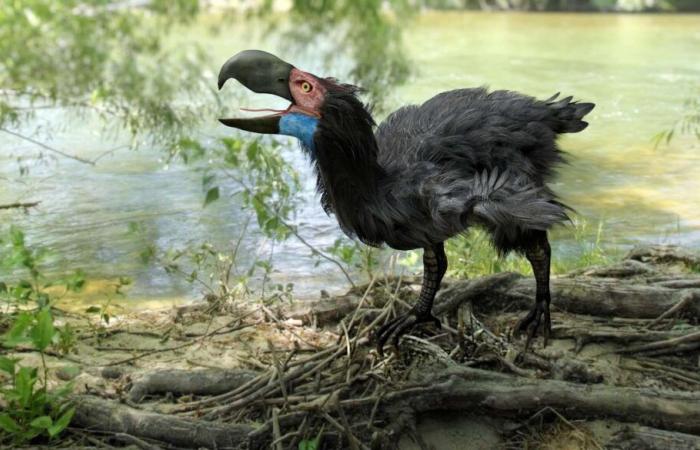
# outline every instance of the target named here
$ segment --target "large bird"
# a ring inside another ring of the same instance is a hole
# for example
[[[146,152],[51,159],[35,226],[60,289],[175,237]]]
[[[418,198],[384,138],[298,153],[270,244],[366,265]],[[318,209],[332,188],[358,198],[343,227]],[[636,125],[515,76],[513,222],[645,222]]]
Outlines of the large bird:
[[[230,58],[221,69],[218,80],[220,90],[228,79],[234,78],[254,92],[274,94],[292,102],[288,108],[263,117],[221,119],[222,124],[251,132],[295,136],[314,165],[322,205],[327,213],[333,214],[346,234],[372,246],[386,245],[401,250],[423,248],[424,275],[419,299],[409,312],[385,324],[375,334],[380,354],[387,340],[398,346],[399,337],[416,324],[430,322],[441,325],[431,312],[434,299],[447,268],[444,242],[474,226],[481,226],[490,232],[494,246],[502,255],[514,250],[524,255],[531,263],[536,281],[535,307],[515,326],[518,333],[527,332],[526,349],[542,325],[545,346],[551,332],[549,279],[551,253],[547,232],[552,226],[567,221],[567,207],[560,203],[547,185],[563,156],[556,144],[557,134],[582,131],[589,124],[581,119],[595,107],[593,103],[577,103],[570,97],[557,100],[558,94],[544,101],[514,92],[502,90],[489,92],[486,88],[460,89],[440,93],[422,104],[405,106],[392,113],[377,128],[369,110],[358,98],[359,88],[303,71],[269,53],[258,50],[246,50]]]

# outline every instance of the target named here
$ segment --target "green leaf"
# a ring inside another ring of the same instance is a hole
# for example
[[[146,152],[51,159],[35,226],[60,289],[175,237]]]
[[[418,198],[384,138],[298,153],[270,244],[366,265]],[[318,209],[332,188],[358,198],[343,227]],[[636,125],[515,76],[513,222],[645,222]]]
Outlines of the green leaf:
[[[9,347],[13,347],[28,340],[26,336],[26,331],[33,321],[33,317],[29,313],[23,312],[16,318],[10,330],[7,332],[3,338],[3,345]]]
[[[30,425],[34,428],[46,429],[52,426],[53,424],[51,417],[45,415],[43,416],[38,417],[31,421]]]
[[[52,438],[57,435],[66,428],[69,424],[75,412],[75,408],[72,407],[65,412],[65,413],[60,416],[52,426],[47,429],[47,431]]]
[[[301,450],[317,450],[319,445],[320,437],[316,437],[315,439],[311,440],[303,440],[299,442],[298,449]]]
[[[0,428],[7,432],[12,434],[17,433],[21,431],[21,429],[18,425],[15,420],[6,413],[2,413],[0,416]]]
[[[140,252],[139,256],[142,262],[142,263],[146,264],[153,260],[156,254],[156,250],[154,245],[148,245]]]
[[[203,176],[202,181],[202,186],[206,188],[207,187],[213,182],[216,176],[213,174],[207,174]]]
[[[15,389],[18,395],[18,400],[22,408],[25,408],[29,406],[32,395],[34,391],[34,386],[37,380],[36,373],[37,372],[35,368],[21,367],[18,371],[15,377]]]
[[[85,273],[81,270],[77,270],[75,273],[65,279],[65,284],[68,291],[74,292],[78,292],[84,287],[85,283]]]
[[[10,226],[10,240],[13,246],[18,247],[24,247],[25,239],[24,233],[20,229],[15,226]]]
[[[204,203],[204,207],[205,207],[211,203],[219,199],[219,187],[217,186],[209,189],[206,194]]]
[[[36,315],[36,323],[32,329],[30,335],[31,333],[32,342],[37,350],[44,351],[52,341],[55,331],[51,314],[49,308],[45,307]]]
[[[85,310],[85,313],[99,313],[101,310],[102,309],[98,306],[91,306]]]
[[[0,369],[4,372],[8,373],[14,377],[16,364],[20,359],[18,358],[8,358],[4,356],[0,356]]]

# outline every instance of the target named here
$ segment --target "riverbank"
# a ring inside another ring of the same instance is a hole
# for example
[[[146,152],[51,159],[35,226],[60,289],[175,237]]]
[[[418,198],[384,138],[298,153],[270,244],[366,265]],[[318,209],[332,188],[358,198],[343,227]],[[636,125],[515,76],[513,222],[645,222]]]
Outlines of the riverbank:
[[[70,354],[48,353],[52,387],[73,380],[77,411],[69,431],[52,446],[132,445],[141,448],[266,448],[294,448],[320,437],[319,448],[385,448],[398,442],[400,448],[570,448],[691,448],[700,444],[700,378],[697,374],[700,349],[700,256],[670,247],[636,249],[612,266],[588,268],[553,279],[553,337],[545,349],[539,340],[531,352],[522,352],[523,341],[511,334],[513,326],[530,304],[535,285],[530,278],[508,272],[469,280],[449,280],[439,295],[435,310],[443,322],[442,331],[426,327],[401,340],[400,352],[379,356],[369,341],[371,330],[415,301],[419,286],[418,279],[379,279],[340,296],[298,305],[222,304],[215,301],[114,316],[107,327],[93,318],[69,313],[56,320],[71,323],[78,338]],[[36,353],[19,351],[14,354],[27,364],[38,363]]]

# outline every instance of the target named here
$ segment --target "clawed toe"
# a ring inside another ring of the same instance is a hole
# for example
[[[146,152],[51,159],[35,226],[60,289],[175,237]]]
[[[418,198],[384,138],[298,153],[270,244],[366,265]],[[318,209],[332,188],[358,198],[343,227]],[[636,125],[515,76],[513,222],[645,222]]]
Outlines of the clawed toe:
[[[529,349],[531,343],[541,325],[542,325],[543,345],[546,348],[551,332],[551,320],[548,305],[544,302],[538,302],[534,308],[519,322],[515,329],[516,334],[521,334],[526,333],[525,352]]]
[[[377,342],[377,351],[383,357],[383,347],[390,338],[393,346],[398,350],[399,338],[408,331],[415,325],[427,322],[433,322],[439,328],[441,327],[439,319],[429,313],[420,315],[413,311],[409,312],[394,319],[388,322],[379,329],[375,334],[375,338]]]

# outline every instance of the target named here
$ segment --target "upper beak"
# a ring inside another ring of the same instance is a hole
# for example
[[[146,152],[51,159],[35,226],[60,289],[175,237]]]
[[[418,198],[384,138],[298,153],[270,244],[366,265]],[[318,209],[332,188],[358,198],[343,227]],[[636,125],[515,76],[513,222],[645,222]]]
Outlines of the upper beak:
[[[294,66],[269,53],[258,50],[247,50],[239,53],[230,58],[221,68],[218,78],[218,86],[220,90],[229,78],[234,78],[254,92],[273,94],[293,102],[289,86],[289,79],[290,73]],[[280,115],[272,115],[263,117],[253,118],[219,119],[222,124],[251,132],[273,134],[278,134]]]
[[[289,86],[289,75],[294,66],[269,53],[258,50],[247,50],[239,53],[230,58],[221,68],[218,78],[218,86],[220,90],[229,78],[235,78],[249,89],[257,93],[269,93],[293,101]]]

